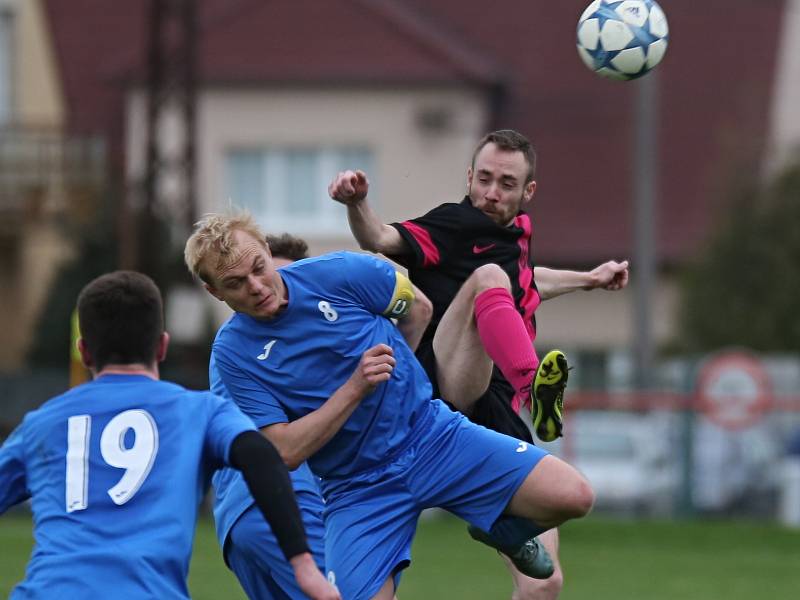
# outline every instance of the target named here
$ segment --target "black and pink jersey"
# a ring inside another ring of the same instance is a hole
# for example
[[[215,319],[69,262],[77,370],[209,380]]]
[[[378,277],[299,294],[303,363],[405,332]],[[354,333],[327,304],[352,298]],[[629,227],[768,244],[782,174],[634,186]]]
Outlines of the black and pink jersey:
[[[505,227],[499,225],[473,206],[467,196],[461,203],[444,203],[419,218],[392,224],[408,244],[409,253],[390,257],[407,268],[412,282],[433,302],[433,318],[423,337],[420,347],[430,344],[439,322],[447,308],[462,285],[475,269],[486,264],[498,264],[510,277],[514,300],[533,342],[536,332],[534,312],[541,302],[533,277],[533,265],[529,255],[532,225],[529,215],[519,212],[512,225]]]

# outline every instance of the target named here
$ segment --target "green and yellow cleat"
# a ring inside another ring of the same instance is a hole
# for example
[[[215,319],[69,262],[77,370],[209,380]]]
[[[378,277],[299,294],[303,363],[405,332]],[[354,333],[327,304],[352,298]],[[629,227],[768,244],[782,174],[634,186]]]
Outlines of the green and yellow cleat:
[[[569,369],[565,355],[559,350],[552,350],[546,354],[538,367],[531,390],[531,400],[533,427],[538,438],[545,442],[551,442],[562,435],[563,419],[563,397],[568,378]]]

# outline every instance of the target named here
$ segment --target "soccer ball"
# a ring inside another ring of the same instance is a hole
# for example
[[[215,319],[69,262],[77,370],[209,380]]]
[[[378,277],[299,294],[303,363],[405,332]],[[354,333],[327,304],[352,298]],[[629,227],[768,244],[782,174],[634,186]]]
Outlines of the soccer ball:
[[[629,80],[643,76],[655,67],[663,59],[668,43],[668,26],[666,16],[658,4],[652,0],[594,0],[584,11],[579,20],[577,30],[577,48],[580,56],[587,67],[599,75],[613,80]]]

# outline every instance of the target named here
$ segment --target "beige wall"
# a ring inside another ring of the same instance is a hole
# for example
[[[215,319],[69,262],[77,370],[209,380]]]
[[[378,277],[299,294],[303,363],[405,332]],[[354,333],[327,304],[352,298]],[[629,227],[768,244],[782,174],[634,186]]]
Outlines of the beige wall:
[[[198,185],[200,210],[218,210],[225,207],[222,157],[228,148],[262,144],[289,145],[313,144],[322,145],[361,144],[373,149],[377,173],[374,177],[381,194],[373,199],[380,216],[389,221],[420,213],[442,202],[458,200],[464,188],[465,170],[473,145],[483,132],[487,118],[484,98],[479,92],[465,90],[441,91],[383,91],[379,90],[343,91],[304,90],[299,92],[253,92],[247,93],[211,92],[204,95],[199,107]],[[426,133],[416,125],[419,112],[431,108],[444,108],[452,113],[452,128],[442,132]],[[339,236],[311,240],[315,251],[352,243],[345,226]]]
[[[765,169],[767,176],[779,168],[789,159],[800,157],[800,116],[797,109],[800,104],[800,0],[787,0],[779,43],[770,119],[769,143],[765,157]]]
[[[57,127],[63,124],[65,111],[63,94],[49,30],[41,0],[26,0],[14,2],[15,17],[16,51],[14,70],[15,84],[14,107],[15,121],[23,125]]]
[[[42,223],[30,222],[23,225],[18,247],[14,255],[17,260],[9,277],[3,276],[4,281],[8,283],[0,293],[0,325],[4,333],[4,343],[0,345],[0,371],[10,371],[22,365],[30,347],[38,318],[59,268],[74,256],[74,246],[60,234],[59,229],[46,222]],[[65,369],[68,365],[68,350],[64,349]]]

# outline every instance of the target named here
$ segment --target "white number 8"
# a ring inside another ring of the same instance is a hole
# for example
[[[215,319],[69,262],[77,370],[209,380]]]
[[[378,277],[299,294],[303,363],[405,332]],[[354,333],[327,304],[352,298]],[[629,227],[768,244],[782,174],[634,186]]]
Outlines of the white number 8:
[[[143,409],[126,410],[112,418],[103,430],[100,439],[100,450],[104,461],[112,467],[125,469],[123,476],[107,493],[115,504],[122,505],[129,501],[138,491],[149,474],[158,450],[158,430],[152,416]],[[89,444],[91,433],[91,415],[79,415],[69,417],[66,465],[66,511],[70,512],[87,509],[88,504],[88,464]],[[130,429],[134,435],[133,445],[129,448],[125,448],[125,436]]]
[[[325,301],[320,301],[318,304],[318,308],[325,318],[327,320],[330,322],[335,322],[338,318],[338,314],[336,310],[331,306],[329,302]]]

